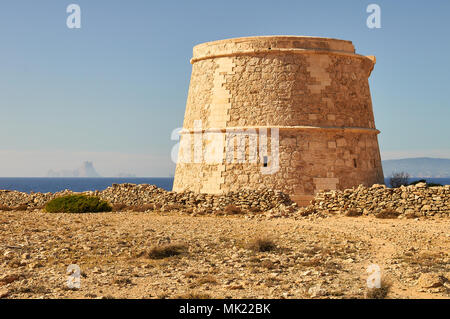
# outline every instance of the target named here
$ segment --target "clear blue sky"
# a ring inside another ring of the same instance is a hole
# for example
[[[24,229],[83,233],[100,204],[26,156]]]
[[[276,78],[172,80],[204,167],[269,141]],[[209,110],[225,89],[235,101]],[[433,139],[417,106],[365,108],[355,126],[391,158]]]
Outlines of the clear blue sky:
[[[48,169],[73,169],[85,160],[92,160],[100,174],[108,177],[122,172],[145,176],[168,176],[174,173],[169,153],[176,142],[169,139],[172,130],[182,125],[191,69],[192,46],[202,42],[234,37],[258,35],[305,35],[341,38],[353,41],[358,53],[377,56],[377,64],[370,80],[376,123],[382,133],[379,138],[383,159],[413,156],[450,157],[450,80],[449,1],[267,1],[263,0],[253,1],[189,1],[47,0],[43,1],[7,0],[0,2],[0,144],[0,176],[44,176]],[[68,29],[66,25],[66,8],[71,2],[80,5],[82,12],[82,29]],[[381,6],[381,29],[369,29],[366,25],[366,8],[371,2]]]

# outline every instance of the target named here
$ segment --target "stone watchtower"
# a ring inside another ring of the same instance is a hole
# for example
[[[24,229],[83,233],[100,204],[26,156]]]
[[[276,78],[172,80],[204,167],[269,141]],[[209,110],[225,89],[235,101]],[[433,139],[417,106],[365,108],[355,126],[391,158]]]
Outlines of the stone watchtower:
[[[368,79],[375,64],[375,58],[356,54],[352,42],[326,38],[291,36],[265,36],[230,39],[195,45],[191,62],[193,66],[184,122],[173,189],[177,191],[189,190],[202,193],[220,193],[247,188],[267,187],[285,192],[300,204],[306,204],[318,190],[346,189],[360,184],[369,185],[384,182],[377,136],[379,132],[375,127]]]

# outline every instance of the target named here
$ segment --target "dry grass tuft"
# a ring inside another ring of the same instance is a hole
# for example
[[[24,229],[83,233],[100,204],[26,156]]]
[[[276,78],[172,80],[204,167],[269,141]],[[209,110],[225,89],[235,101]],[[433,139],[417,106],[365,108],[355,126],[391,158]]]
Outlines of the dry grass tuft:
[[[250,207],[249,212],[254,213],[258,213],[262,212],[260,208],[258,207]]]
[[[250,241],[247,248],[256,252],[267,252],[272,251],[276,249],[276,244],[270,239],[266,237],[259,237],[255,239]]]
[[[352,217],[357,217],[362,216],[362,212],[359,211],[355,209],[348,209],[350,210],[346,211],[345,216]]]
[[[443,252],[431,251],[424,251],[422,252],[406,252],[402,255],[397,258],[401,261],[415,267],[419,267],[420,271],[440,271],[444,270],[445,271],[448,267],[448,254]]]
[[[322,259],[318,257],[313,257],[315,258],[300,261],[299,264],[306,267],[318,267],[322,265],[323,263]]]
[[[0,205],[0,211],[26,211],[28,209],[28,205],[26,204],[19,204],[19,205],[12,207],[6,206],[4,205]]]
[[[115,212],[119,212],[124,211],[129,207],[125,204],[121,203],[116,203],[118,204],[113,204],[112,207],[112,211]]]
[[[304,217],[309,216],[309,215],[317,213],[317,212],[314,208],[307,206],[309,207],[301,207],[299,211],[300,215]]]
[[[124,286],[133,284],[132,280],[128,278],[119,278],[121,279],[116,279],[114,280],[114,284],[121,285],[119,286]]]
[[[400,215],[399,213],[392,210],[383,210],[375,215],[376,218],[385,219],[396,219]]]
[[[152,259],[162,259],[170,257],[179,255],[187,251],[187,245],[183,244],[167,244],[163,245],[157,246],[152,247],[148,253],[148,257]]]
[[[229,205],[228,205],[224,208],[224,212],[229,215],[241,214],[242,212],[242,210],[238,207],[232,204]]]
[[[47,294],[51,293],[51,290],[46,288],[46,287],[39,285],[31,285],[31,286],[15,288],[16,289],[12,289],[12,293],[19,294],[25,294],[23,293],[30,294],[35,294],[40,295]]]
[[[211,299],[212,297],[208,294],[199,293],[195,292],[192,292],[184,294],[175,296],[174,299]]]
[[[217,281],[213,276],[209,275],[204,275],[206,276],[201,277],[196,280],[196,284],[198,285],[209,284],[217,284]]]
[[[143,204],[145,205],[133,206],[129,208],[134,212],[142,212],[151,211],[155,209],[155,205],[153,204]]]
[[[384,278],[382,278],[380,288],[367,288],[366,295],[366,299],[385,299],[388,295],[392,286],[392,283],[388,280]]]
[[[260,266],[269,270],[274,269],[276,268],[275,264],[271,261],[269,260],[266,260],[262,261],[260,265],[262,265]]]
[[[184,275],[185,278],[197,278],[198,276],[197,274],[191,271],[190,272],[186,272]]]
[[[164,206],[163,206],[165,211],[180,211],[185,209],[185,206],[181,204],[173,203],[175,204],[168,204]]]

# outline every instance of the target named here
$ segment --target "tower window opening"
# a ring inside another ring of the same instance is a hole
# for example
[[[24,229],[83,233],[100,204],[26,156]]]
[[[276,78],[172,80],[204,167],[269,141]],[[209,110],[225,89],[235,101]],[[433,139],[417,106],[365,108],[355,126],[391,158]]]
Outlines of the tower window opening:
[[[355,168],[357,168],[357,163],[356,159],[353,159],[353,163]]]
[[[263,167],[268,167],[268,158],[269,157],[265,156],[263,158]]]

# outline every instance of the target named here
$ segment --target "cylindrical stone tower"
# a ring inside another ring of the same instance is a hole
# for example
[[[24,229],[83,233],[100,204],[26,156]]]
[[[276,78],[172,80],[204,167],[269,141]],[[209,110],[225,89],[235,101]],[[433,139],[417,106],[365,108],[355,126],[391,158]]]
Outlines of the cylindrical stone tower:
[[[384,182],[377,137],[378,131],[375,127],[368,79],[375,64],[375,58],[356,54],[352,42],[326,38],[294,36],[263,36],[231,39],[205,43],[195,46],[191,62],[193,66],[179,153],[173,189],[177,191],[189,190],[202,193],[220,193],[247,188],[267,187],[287,193],[300,204],[306,204],[317,191],[349,188],[360,184],[369,185]]]

